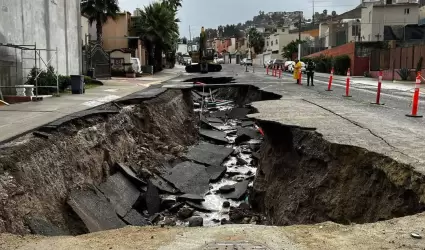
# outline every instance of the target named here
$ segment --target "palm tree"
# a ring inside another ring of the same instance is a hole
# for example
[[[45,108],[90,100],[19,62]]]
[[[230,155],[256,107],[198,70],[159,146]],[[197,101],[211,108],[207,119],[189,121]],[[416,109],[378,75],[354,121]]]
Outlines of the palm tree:
[[[81,0],[81,13],[87,16],[90,23],[96,22],[97,40],[98,44],[102,44],[103,29],[102,31],[103,24],[108,20],[109,16],[110,17],[115,20],[117,16],[120,11],[118,4],[118,0]]]
[[[168,2],[162,1],[164,2],[154,2],[147,6],[142,10],[140,10],[139,17],[135,20],[133,28],[133,33],[141,38],[149,54],[148,63],[150,65],[156,66],[155,71],[162,70],[162,55],[163,51],[169,52],[173,50],[179,38],[179,34],[178,19],[176,19],[176,12],[172,7],[171,9]]]
[[[182,7],[182,0],[164,0],[164,3],[168,4],[174,11],[178,11],[176,10],[180,7]]]
[[[263,51],[265,43],[265,39],[264,38],[255,28],[251,28],[248,33],[249,37],[249,46],[255,50],[253,51],[257,54],[261,54]]]

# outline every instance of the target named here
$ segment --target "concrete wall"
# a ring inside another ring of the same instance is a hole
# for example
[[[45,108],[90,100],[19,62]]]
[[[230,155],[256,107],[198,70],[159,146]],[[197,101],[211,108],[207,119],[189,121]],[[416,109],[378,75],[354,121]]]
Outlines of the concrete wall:
[[[419,14],[419,8],[418,4],[395,4],[391,5],[386,5],[380,6],[374,5],[370,5],[363,9],[362,10],[362,21],[361,30],[364,37],[363,41],[382,41],[384,33],[384,26],[406,25],[409,24],[418,24]],[[409,13],[405,13],[405,9],[409,9]]]
[[[37,48],[44,49],[58,49],[57,58],[54,52],[46,51],[41,52],[42,59],[47,62],[51,59],[52,66],[56,68],[56,64],[58,64],[57,70],[63,75],[78,74],[81,72],[82,63],[81,38],[81,25],[80,4],[80,0],[0,0],[0,43],[8,43],[20,45],[32,45],[36,44]],[[6,67],[0,67],[0,84],[3,86],[11,86],[25,82],[30,68],[35,66],[34,59],[30,60],[21,58],[21,51],[18,49],[15,56],[15,49],[0,47],[0,65],[9,65]],[[34,51],[28,51],[22,54],[24,58],[34,58]],[[19,68],[16,70],[14,66],[16,63]],[[35,62],[38,64],[43,61]]]

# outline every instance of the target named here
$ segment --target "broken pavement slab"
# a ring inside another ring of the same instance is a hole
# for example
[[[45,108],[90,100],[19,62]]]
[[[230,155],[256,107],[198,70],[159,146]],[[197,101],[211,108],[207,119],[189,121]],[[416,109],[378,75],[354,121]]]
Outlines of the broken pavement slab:
[[[197,145],[190,148],[185,157],[196,162],[210,166],[220,166],[223,162],[233,151],[233,149],[227,147],[206,143],[201,143]]]
[[[157,187],[160,191],[172,194],[176,194],[180,192],[181,191],[174,187],[164,179],[161,177],[154,174],[149,179],[150,182]]]
[[[206,170],[206,167],[202,165],[187,161],[176,165],[167,173],[162,177],[179,189],[181,192],[200,195],[204,195],[209,189],[209,176]]]
[[[158,85],[154,85],[156,86],[151,86],[142,90],[129,95],[121,98],[115,101],[117,103],[128,105],[141,103],[142,101],[149,100],[158,96],[168,90]]]
[[[140,192],[122,173],[118,172],[117,173],[109,177],[106,182],[99,185],[98,188],[108,199],[115,208],[116,212],[119,216],[123,217],[130,211],[132,207],[140,197]]]
[[[71,207],[75,213],[79,216],[86,226],[90,232],[95,232],[107,230],[121,228],[127,225],[118,217],[112,204],[108,202],[104,195],[97,191],[92,189],[87,190],[73,190],[70,194],[67,202]]]
[[[185,195],[178,196],[177,199],[179,201],[187,201],[198,202],[202,202],[206,200],[203,197],[203,196],[191,194],[183,194]]]
[[[140,213],[133,209],[131,209],[123,219],[124,221],[130,225],[135,226],[146,226],[151,225],[151,222],[147,219],[143,217]]]
[[[216,182],[220,180],[225,174],[227,170],[227,167],[220,165],[218,166],[211,166],[207,167],[207,172],[209,175],[211,183],[212,182]]]
[[[223,194],[221,194],[222,197],[228,199],[239,200],[243,199],[247,192],[249,181],[243,181],[233,185],[233,186],[235,190],[229,193]]]
[[[46,220],[32,217],[33,218],[30,218],[26,219],[26,223],[28,226],[32,234],[47,236],[56,236],[67,235],[70,233],[67,233],[60,228],[54,225],[50,222]]]
[[[131,180],[133,181],[133,183],[137,186],[146,186],[147,184],[146,182],[139,178],[137,176],[133,170],[122,163],[116,163],[116,164],[121,171]]]
[[[226,137],[226,133],[219,131],[204,129],[200,129],[199,132],[199,134],[203,137],[207,139],[209,139],[221,144],[226,144],[229,142]]]
[[[229,119],[242,119],[246,117],[249,114],[250,110],[251,109],[245,108],[234,108],[227,113]]]
[[[149,214],[152,215],[160,212],[161,208],[161,200],[157,187],[150,182],[149,181],[146,193],[144,193],[145,200],[146,202],[146,206]]]

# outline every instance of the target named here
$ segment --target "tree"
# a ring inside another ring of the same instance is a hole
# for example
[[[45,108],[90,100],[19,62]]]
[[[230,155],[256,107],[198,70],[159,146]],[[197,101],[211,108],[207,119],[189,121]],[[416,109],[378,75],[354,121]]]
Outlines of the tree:
[[[248,46],[251,48],[253,48],[255,53],[257,54],[261,54],[263,51],[265,43],[265,39],[264,38],[255,28],[251,28],[248,33],[249,37],[249,42]]]
[[[164,3],[168,5],[175,11],[178,11],[176,10],[180,7],[182,7],[182,0],[164,0]]]
[[[183,44],[187,44],[188,42],[187,38],[185,37],[181,38],[182,45]]]
[[[337,15],[336,11],[332,11],[331,16],[332,14],[332,17],[338,16]]]
[[[154,2],[147,6],[142,10],[140,10],[139,16],[135,19],[134,28],[135,34],[140,37],[149,53],[148,64],[154,66],[155,66],[155,71],[162,70],[162,55],[164,51],[167,52],[173,51],[178,40],[179,31],[176,16],[176,10],[166,1],[161,2]]]
[[[103,36],[103,32],[102,27],[107,21],[109,17],[115,20],[117,16],[120,11],[117,0],[81,0],[81,13],[87,16],[90,24],[96,22],[97,42],[102,45]]]
[[[292,58],[292,57],[294,53],[298,53],[298,44],[302,44],[306,42],[307,41],[301,41],[297,39],[298,40],[292,41],[285,46],[283,47],[282,51],[282,55],[284,58],[288,58],[288,59]]]

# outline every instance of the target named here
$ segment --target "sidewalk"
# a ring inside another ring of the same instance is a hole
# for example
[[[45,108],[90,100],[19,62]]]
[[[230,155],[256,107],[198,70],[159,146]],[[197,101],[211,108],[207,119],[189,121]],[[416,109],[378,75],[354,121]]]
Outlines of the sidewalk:
[[[382,81],[382,89],[387,89],[396,90],[404,92],[413,92],[414,90],[415,85],[415,81],[408,81],[404,82],[398,81]],[[349,81],[353,84],[369,86],[377,87],[378,80],[374,78],[358,77],[351,77],[351,81]],[[346,76],[334,75],[333,79],[336,81],[341,82],[341,81],[345,83],[346,79]],[[315,77],[317,77],[329,79],[330,75],[330,74],[325,73],[321,73],[315,72]]]
[[[179,67],[172,69],[167,69],[155,75],[131,79],[119,78],[101,81],[105,84],[97,88],[87,89],[85,94],[81,95],[62,94],[61,97],[52,97],[39,102],[30,102],[15,104],[8,106],[0,106],[0,143],[7,141],[55,120],[76,112],[92,108],[141,90],[146,88],[153,84],[156,84],[176,77],[180,74],[182,69]]]

